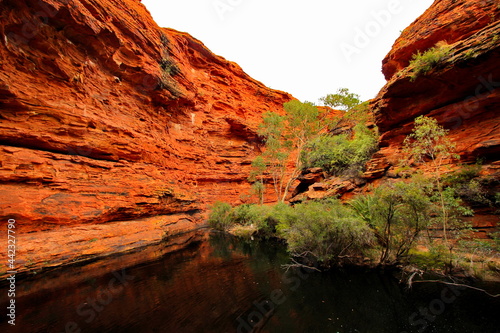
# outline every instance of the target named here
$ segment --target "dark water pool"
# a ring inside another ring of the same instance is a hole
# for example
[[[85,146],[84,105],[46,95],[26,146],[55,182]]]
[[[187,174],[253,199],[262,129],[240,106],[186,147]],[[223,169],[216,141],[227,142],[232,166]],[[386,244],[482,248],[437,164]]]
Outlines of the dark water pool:
[[[424,332],[500,332],[500,301],[475,291],[451,288],[436,284],[420,284],[408,293],[391,275],[371,270],[351,269],[321,273],[292,269],[286,272],[281,266],[289,262],[287,254],[281,245],[270,242],[244,242],[219,234],[206,235],[187,248],[178,252],[161,256],[153,261],[127,266],[127,255],[114,259],[123,265],[101,265],[97,263],[84,270],[79,267],[66,268],[56,274],[47,274],[19,282],[19,293],[17,300],[16,326],[9,326],[4,314],[0,324],[0,332],[190,332]],[[5,293],[5,287],[2,291],[2,308],[6,310]],[[142,253],[135,253],[135,260]]]

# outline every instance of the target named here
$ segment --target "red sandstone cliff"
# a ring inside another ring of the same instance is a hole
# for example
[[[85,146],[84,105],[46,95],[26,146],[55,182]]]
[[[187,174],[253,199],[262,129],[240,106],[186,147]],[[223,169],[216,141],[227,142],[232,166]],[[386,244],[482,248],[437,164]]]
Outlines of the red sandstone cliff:
[[[481,0],[477,1],[461,0],[436,0],[431,7],[412,24],[404,30],[394,44],[393,47],[383,61],[383,73],[387,81],[390,80],[394,74],[402,69],[407,67],[413,55],[418,51],[424,51],[435,45],[438,42],[443,40],[451,44],[465,39],[470,37],[500,18],[499,5],[498,1],[492,0]]]
[[[473,161],[477,158],[482,158],[488,162],[497,162],[500,152],[500,116],[499,112],[500,100],[500,6],[494,1],[443,0],[436,2],[418,19],[409,27],[395,43],[393,49],[385,59],[383,69],[385,75],[390,79],[371,103],[381,135],[382,155],[386,151],[392,151],[386,156],[394,156],[390,161],[396,163],[397,155],[393,151],[398,149],[404,137],[411,131],[414,118],[420,115],[435,117],[444,126],[450,130],[450,137],[456,144],[463,161]],[[415,81],[410,80],[411,66],[406,66],[412,54],[428,49],[440,40],[448,40],[451,47],[449,55],[445,57],[427,74],[420,74]],[[400,69],[395,76],[394,68]],[[442,8],[449,8],[444,13]],[[486,22],[483,17],[489,17]]]
[[[256,127],[264,111],[281,111],[283,103],[291,99],[291,95],[270,89],[246,75],[238,65],[215,55],[199,41],[187,34],[159,28],[143,5],[135,0],[108,0],[99,2],[84,0],[0,0],[0,170],[0,225],[4,226],[9,218],[15,219],[19,236],[18,261],[25,268],[30,260],[35,268],[44,258],[44,252],[50,252],[51,263],[73,261],[79,258],[125,250],[161,240],[166,234],[194,228],[199,221],[198,211],[215,200],[238,201],[240,194],[248,189],[247,178],[251,160],[256,154]],[[102,243],[101,238],[121,237],[121,241]],[[52,247],[73,249],[63,255]]]
[[[404,31],[394,44],[392,49],[383,61],[383,72],[388,81],[370,105],[380,132],[380,149],[367,164],[363,177],[338,177],[326,178],[321,170],[310,170],[302,175],[300,190],[305,192],[292,200],[310,199],[338,195],[345,199],[370,188],[365,183],[379,184],[390,178],[398,178],[398,168],[402,154],[401,149],[404,138],[412,131],[414,118],[423,115],[436,118],[441,125],[450,130],[449,135],[456,146],[461,158],[445,166],[447,171],[460,169],[459,163],[473,163],[480,158],[484,163],[480,176],[487,177],[491,192],[500,191],[500,7],[499,1],[438,0],[420,17]],[[412,68],[409,64],[413,54],[431,49],[438,41],[447,41],[451,51],[434,68],[412,80]],[[499,219],[493,208],[482,208],[473,219],[473,225],[484,230],[493,230]]]
[[[383,62],[383,71],[388,81],[371,104],[381,135],[380,143],[381,149],[368,165],[367,178],[372,179],[387,175],[398,176],[395,171],[401,155],[402,140],[412,131],[414,118],[423,115],[436,118],[441,125],[450,130],[449,136],[456,145],[461,158],[450,165],[452,169],[457,167],[456,163],[471,163],[482,158],[484,165],[481,175],[488,175],[497,188],[500,182],[500,6],[497,1],[448,0],[436,1],[427,11],[402,33]],[[450,53],[426,74],[420,74],[413,82],[410,78],[413,69],[408,65],[413,54],[425,51],[444,39],[450,44]],[[498,222],[498,216],[482,217],[479,213],[475,219],[476,226],[492,227]]]
[[[16,219],[19,271],[58,265],[135,248],[160,241],[173,234],[193,229],[199,220],[199,210],[215,200],[237,201],[248,188],[246,177],[257,147],[255,130],[264,110],[279,111],[283,103],[291,99],[288,94],[269,89],[246,75],[239,66],[213,54],[199,41],[186,34],[158,27],[142,4],[134,0],[111,0],[96,2],[85,0],[2,0],[0,4],[0,191],[0,226],[4,227],[8,218]],[[499,8],[498,1],[438,0],[401,35],[384,61],[384,73],[389,81],[371,104],[382,135],[381,149],[369,163],[365,178],[370,180],[394,174],[403,138],[411,131],[413,119],[420,114],[435,117],[447,128],[465,162],[485,158],[483,173],[500,180],[500,127]],[[451,53],[431,71],[411,82],[408,64],[413,54],[428,49],[442,39],[451,44]],[[338,191],[355,191],[359,184],[342,182],[330,184]],[[493,226],[499,218],[494,217],[483,226]],[[318,181],[312,173],[310,181]]]

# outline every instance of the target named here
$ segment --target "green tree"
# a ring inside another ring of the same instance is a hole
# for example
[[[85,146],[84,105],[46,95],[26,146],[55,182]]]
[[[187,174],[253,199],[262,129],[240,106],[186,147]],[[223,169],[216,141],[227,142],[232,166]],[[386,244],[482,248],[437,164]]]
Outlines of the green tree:
[[[426,229],[430,223],[430,214],[432,207],[432,203],[430,197],[432,188],[432,184],[420,177],[415,177],[409,182],[399,182],[395,184],[386,184],[379,187],[371,194],[361,195],[355,198],[349,203],[360,217],[374,230],[377,238],[382,247],[380,259],[381,264],[400,260],[407,255],[409,251],[415,243],[422,230]]]
[[[268,112],[264,115],[263,122],[259,127],[258,134],[264,138],[265,144],[265,149],[262,155],[254,160],[253,165],[253,170],[250,179],[258,178],[263,180],[263,174],[267,172],[271,178],[278,201],[284,201],[288,194],[289,189],[300,173],[302,169],[302,162],[301,155],[306,145],[328,127],[328,112],[322,112],[313,104],[309,102],[301,102],[297,100],[293,100],[284,104],[285,115],[282,116],[276,113]],[[291,174],[286,180],[286,170],[291,156],[295,157],[292,163],[294,167]],[[261,166],[265,165],[265,169]]]
[[[252,190],[253,194],[257,196],[259,201],[259,205],[263,205],[264,201],[265,190],[265,186],[263,181],[257,181],[252,184]]]
[[[252,162],[254,167],[253,174],[263,179],[264,172],[267,172],[271,178],[274,190],[279,200],[281,200],[287,163],[292,149],[292,143],[284,136],[285,126],[285,117],[273,112],[264,113],[263,122],[259,125],[258,134],[264,138],[265,144],[265,151]],[[261,167],[265,164],[265,169]]]
[[[304,148],[301,156],[302,160],[303,166],[307,168],[314,167],[320,167],[329,174],[339,176],[349,174],[355,174],[361,171],[365,164],[370,158],[377,148],[377,142],[376,135],[363,124],[358,124],[353,128],[354,135],[344,134],[335,135],[323,134],[310,141]]]
[[[252,187],[252,194],[256,195],[261,205],[264,203],[264,197],[266,188],[265,185],[265,180],[264,173],[267,167],[266,162],[261,154],[252,161],[252,169],[249,176],[248,181],[253,182]]]
[[[439,204],[439,215],[442,225],[444,244],[448,247],[450,254],[450,269],[453,247],[453,243],[449,241],[449,231],[450,223],[453,223],[452,230],[457,230],[461,228],[457,225],[461,222],[460,216],[473,214],[471,210],[462,207],[461,202],[450,189],[443,187],[442,176],[443,172],[442,167],[445,161],[454,158],[458,159],[460,157],[454,153],[455,148],[455,144],[447,137],[448,131],[438,124],[437,120],[433,118],[422,116],[415,118],[415,125],[412,133],[408,135],[404,141],[404,150],[407,154],[409,159],[418,164],[430,164],[433,174],[433,178],[436,184],[437,192],[437,200]]]
[[[345,111],[348,111],[353,109],[361,103],[360,96],[357,94],[349,92],[349,89],[345,88],[339,88],[335,94],[328,94],[327,96],[320,98],[320,101],[324,103],[327,106]]]
[[[318,136],[328,126],[327,117],[325,113],[320,112],[317,106],[309,102],[302,103],[296,100],[293,100],[284,104],[286,124],[286,129],[285,136],[291,143],[291,147],[295,152],[294,169],[285,187],[283,196],[281,201],[284,201],[287,196],[290,187],[300,174],[303,168],[301,156],[305,146],[314,138]]]

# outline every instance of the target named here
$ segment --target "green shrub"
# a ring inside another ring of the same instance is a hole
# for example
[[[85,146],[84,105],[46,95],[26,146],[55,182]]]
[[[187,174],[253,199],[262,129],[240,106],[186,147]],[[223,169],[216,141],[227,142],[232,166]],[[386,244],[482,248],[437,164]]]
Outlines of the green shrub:
[[[215,202],[211,208],[208,220],[209,226],[217,230],[226,231],[233,223],[232,208],[230,204],[223,202]]]
[[[432,247],[429,252],[417,251],[412,249],[409,253],[409,263],[413,264],[422,269],[431,269],[429,270],[438,269],[445,269],[445,263],[442,259],[446,257],[446,248],[442,246],[440,247]]]
[[[279,203],[273,207],[273,216],[277,222],[276,229],[277,235],[282,238],[286,238],[284,236],[286,232],[290,227],[293,224],[297,221],[298,217],[295,209],[291,206],[284,203]]]
[[[457,195],[465,201],[473,206],[495,206],[495,198],[493,193],[489,193],[488,188],[492,186],[491,182],[495,181],[488,177],[484,177],[480,178],[479,174],[481,170],[481,163],[467,166],[446,176],[443,181],[445,185],[454,189]]]
[[[334,135],[322,135],[308,144],[301,156],[304,168],[319,167],[332,175],[340,175],[356,173],[362,170],[365,164],[376,150],[377,146],[377,141],[375,135],[363,125],[360,124],[355,126],[353,139],[348,134]]]
[[[276,235],[276,227],[280,222],[283,223],[286,221],[291,220],[293,215],[293,208],[284,203],[279,203],[273,206],[269,206],[250,204],[245,204],[234,207],[228,215],[233,224],[237,224],[246,226],[250,225],[254,226],[259,236],[266,237],[270,237]]]
[[[496,251],[500,252],[500,232],[496,232],[492,234],[492,237],[494,241],[494,247]]]
[[[411,81],[415,81],[417,77],[421,74],[426,74],[432,69],[446,57],[450,54],[451,50],[451,46],[442,40],[441,42],[439,42],[433,47],[422,53],[419,51],[413,55],[411,60],[409,64],[412,70],[410,77]]]
[[[406,256],[416,241],[421,231],[428,227],[430,220],[430,213],[432,205],[430,198],[431,185],[423,179],[417,177],[409,182],[401,182],[383,185],[376,189],[372,194],[362,195],[353,199],[350,204],[361,219],[363,219],[374,231],[380,244],[382,249],[380,257],[380,262],[385,263],[395,261],[399,261]]]
[[[452,173],[448,174],[444,177],[443,182],[445,185],[452,186],[457,184],[461,184],[466,183],[479,176],[481,169],[481,163],[476,163],[478,164],[468,165]]]
[[[255,212],[253,208],[255,206],[252,204],[243,204],[233,208],[230,214],[230,217],[233,223],[244,225],[248,225],[252,223],[252,222],[255,218]]]
[[[469,182],[463,184],[460,186],[456,187],[457,194],[466,201],[470,204],[474,206],[493,206],[493,201],[489,199],[487,190],[480,180],[474,179]]]
[[[311,201],[294,206],[294,214],[288,217],[286,221],[281,222],[278,228],[281,234],[287,240],[289,251],[294,255],[301,256],[312,255],[319,261],[326,265],[340,261],[343,256],[354,256],[362,254],[363,249],[373,243],[373,234],[369,227],[360,219],[346,206],[341,204],[339,200],[331,200],[322,201]]]
[[[255,225],[257,229],[257,231],[260,236],[265,238],[273,236],[276,230],[275,228],[277,224],[276,220],[273,216],[273,209],[271,206],[257,205],[252,205],[250,213],[252,217],[251,223]]]

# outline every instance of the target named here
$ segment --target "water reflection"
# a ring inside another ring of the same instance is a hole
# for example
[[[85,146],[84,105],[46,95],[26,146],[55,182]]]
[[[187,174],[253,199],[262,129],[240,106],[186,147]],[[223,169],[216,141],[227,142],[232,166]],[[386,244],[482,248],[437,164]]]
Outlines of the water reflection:
[[[55,283],[55,279],[65,279],[64,274],[44,282],[56,287],[49,288],[41,283],[43,279],[21,282],[27,291],[32,283],[39,291],[18,297],[17,326],[10,327],[2,321],[0,329],[8,328],[10,332],[215,332],[416,332],[499,332],[498,301],[474,292],[464,291],[438,315],[434,316],[429,305],[441,296],[443,286],[432,285],[419,287],[413,293],[406,293],[390,275],[362,269],[351,269],[320,274],[296,269],[285,272],[280,266],[288,262],[288,255],[280,244],[269,242],[245,242],[219,234],[206,235],[203,239],[178,252],[166,255],[150,262],[114,270],[104,269],[97,273],[97,265],[92,272],[84,271],[78,280],[72,278],[71,283]],[[65,274],[71,276],[75,268],[65,268]],[[409,319],[414,313],[413,322],[411,327]],[[419,311],[428,311],[425,317]]]

